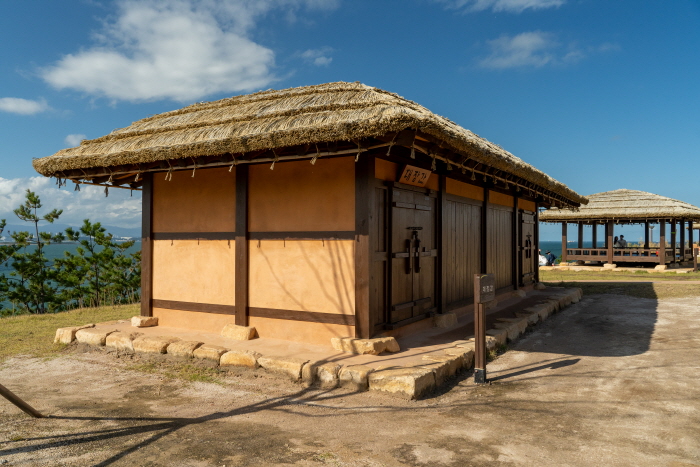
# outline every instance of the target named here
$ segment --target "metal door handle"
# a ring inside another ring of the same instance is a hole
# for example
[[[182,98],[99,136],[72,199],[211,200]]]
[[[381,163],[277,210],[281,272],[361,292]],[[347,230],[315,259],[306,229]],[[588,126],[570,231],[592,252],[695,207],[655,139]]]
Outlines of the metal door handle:
[[[414,231],[415,245],[415,269],[416,273],[419,273],[421,269],[420,262],[420,247],[421,241],[418,236],[416,231]]]

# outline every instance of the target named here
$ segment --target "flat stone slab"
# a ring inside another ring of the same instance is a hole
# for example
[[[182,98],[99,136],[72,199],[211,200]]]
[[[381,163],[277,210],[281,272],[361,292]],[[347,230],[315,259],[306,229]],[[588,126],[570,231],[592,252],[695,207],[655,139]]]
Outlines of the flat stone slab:
[[[464,346],[460,347],[460,346],[444,349],[445,355],[461,358],[462,369],[468,369],[472,368],[473,364],[474,356],[474,344],[468,347]]]
[[[508,337],[508,333],[506,329],[486,329],[487,344],[488,347],[488,337],[492,337],[497,344],[492,347],[494,348],[498,345],[505,345],[507,341]]]
[[[444,372],[444,376],[438,375],[436,371],[436,384],[439,386],[446,379],[460,373],[465,366],[464,361],[464,351],[456,355],[442,354],[428,354],[421,357],[424,361],[445,364]]]
[[[369,374],[373,371],[373,368],[363,365],[349,365],[341,368],[339,372],[339,383],[341,387],[352,389],[358,391],[363,391],[367,390],[369,386],[368,379]]]
[[[75,336],[76,340],[80,343],[98,346],[103,346],[106,344],[106,340],[107,336],[116,331],[110,330],[91,328],[85,328],[76,331]]]
[[[131,325],[135,327],[150,327],[158,325],[158,317],[153,317],[135,316],[131,318]]]
[[[218,364],[222,355],[230,350],[226,348],[221,346],[207,344],[203,344],[194,350],[193,355],[196,358],[213,361]]]
[[[168,345],[167,350],[167,354],[174,357],[183,358],[194,358],[194,351],[204,343],[197,341],[176,341]]]
[[[355,354],[363,354],[378,355],[384,352],[388,352],[392,353],[399,352],[400,348],[398,343],[394,337],[385,337],[369,339],[341,338],[331,338],[331,344],[335,350]]]
[[[275,373],[289,376],[294,381],[298,381],[301,379],[303,366],[309,361],[293,357],[260,357],[258,360],[258,364],[267,370]]]
[[[433,317],[433,321],[434,327],[441,328],[449,328],[457,325],[458,322],[456,313],[445,313],[441,314],[437,314]]]
[[[255,327],[245,326],[241,326],[233,324],[227,324],[223,329],[221,333],[222,336],[228,338],[241,341],[254,339],[257,335]]]
[[[249,350],[231,350],[221,355],[220,362],[220,366],[234,366],[252,368],[254,369],[259,367],[258,359],[263,356],[260,353]]]
[[[410,399],[417,399],[432,390],[436,387],[436,381],[435,372],[429,368],[401,368],[397,369],[389,369],[374,371],[368,375],[369,390],[386,392],[391,394]]]
[[[179,339],[172,337],[167,337],[155,336],[151,337],[147,336],[142,336],[133,340],[132,344],[135,352],[146,353],[165,354],[169,345]]]
[[[73,327],[58,328],[55,335],[54,343],[71,344],[75,339],[75,335],[77,331],[83,329],[94,328],[96,324],[89,324],[81,326]]]

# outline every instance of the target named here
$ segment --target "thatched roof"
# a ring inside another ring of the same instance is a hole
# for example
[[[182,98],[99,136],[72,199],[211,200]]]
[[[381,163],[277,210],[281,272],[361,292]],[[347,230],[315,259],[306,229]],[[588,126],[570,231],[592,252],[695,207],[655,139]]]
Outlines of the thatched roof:
[[[278,91],[272,90],[191,105],[181,109],[149,117],[99,138],[84,141],[77,147],[62,150],[51,156],[34,160],[34,168],[43,175],[75,179],[65,172],[100,167],[113,167],[226,154],[244,154],[263,149],[272,150],[295,146],[337,141],[358,141],[368,138],[376,138],[409,129],[437,140],[441,149],[448,149],[451,155],[429,154],[440,160],[450,159],[451,164],[472,170],[480,164],[517,177],[543,189],[542,194],[557,195],[562,204],[581,204],[587,202],[584,197],[496,145],[415,103],[392,93],[358,83],[338,82]]]
[[[540,213],[539,220],[547,222],[580,221],[606,221],[613,220],[619,222],[641,222],[647,220],[674,219],[682,219],[700,221],[700,208],[685,202],[646,192],[626,189],[619,189],[611,191],[593,194],[588,196],[589,204],[576,210],[551,208]]]

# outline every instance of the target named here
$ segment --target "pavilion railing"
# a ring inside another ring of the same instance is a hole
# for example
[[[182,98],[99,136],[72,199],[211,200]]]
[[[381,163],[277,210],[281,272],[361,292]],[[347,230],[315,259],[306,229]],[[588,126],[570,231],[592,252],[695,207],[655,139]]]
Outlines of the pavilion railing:
[[[614,262],[660,262],[659,248],[614,248],[612,252]],[[608,257],[608,248],[567,248],[567,260],[592,261],[606,261]],[[685,256],[682,248],[665,248],[665,254],[666,262],[673,262],[673,259],[682,260],[684,256],[687,258],[691,257],[692,248],[685,248]]]

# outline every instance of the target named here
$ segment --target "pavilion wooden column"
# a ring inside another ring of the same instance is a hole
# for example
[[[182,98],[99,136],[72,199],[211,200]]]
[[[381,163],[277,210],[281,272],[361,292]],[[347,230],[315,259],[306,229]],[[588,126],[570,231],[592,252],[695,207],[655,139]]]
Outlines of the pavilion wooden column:
[[[644,245],[644,249],[649,249],[650,243],[649,230],[649,221],[645,221],[644,224],[645,232],[644,241],[645,241]]]
[[[234,288],[235,306],[235,324],[241,326],[248,326],[249,298],[249,245],[248,222],[248,176],[249,168],[247,164],[241,164],[236,166],[235,170],[236,178],[235,220],[236,224],[235,243],[235,264],[234,268],[235,274],[235,284]]]
[[[665,265],[666,261],[666,224],[665,220],[661,220],[659,227],[660,232],[659,233],[659,242],[658,259],[660,265]]]
[[[681,219],[679,223],[680,225],[680,250],[681,248],[680,255],[680,261],[683,262],[686,260],[686,253],[685,230],[685,219]]]
[[[564,264],[567,260],[567,223],[563,221],[562,226],[562,259],[561,263]]]
[[[581,220],[578,224],[578,245],[577,243],[578,248],[583,248],[584,232],[584,225],[582,221]]]
[[[694,236],[693,231],[694,225],[692,220],[688,220],[688,240],[689,248],[691,251],[691,260],[693,255],[694,241]]]
[[[611,265],[613,262],[613,251],[614,245],[613,241],[614,225],[614,221],[609,221],[606,225],[606,238],[607,258],[607,262]]]
[[[152,316],[152,282],[153,270],[152,219],[153,193],[153,173],[143,173],[142,198],[142,228],[141,251],[141,316]]]
[[[675,219],[671,219],[670,228],[671,226],[671,242],[672,256],[671,263],[676,263],[677,253],[676,230],[677,225]]]
[[[596,249],[597,247],[597,226],[598,226],[597,222],[593,221],[591,224],[592,228],[592,249]]]

